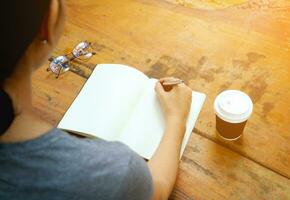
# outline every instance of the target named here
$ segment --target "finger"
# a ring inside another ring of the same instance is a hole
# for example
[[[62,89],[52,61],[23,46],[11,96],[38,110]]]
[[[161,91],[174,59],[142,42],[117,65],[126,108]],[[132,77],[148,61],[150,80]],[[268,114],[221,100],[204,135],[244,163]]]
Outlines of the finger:
[[[184,84],[179,84],[176,88],[182,91],[192,91],[192,89],[188,86]]]
[[[177,85],[182,88],[184,87],[187,87],[187,85],[183,82]]]
[[[177,88],[180,90],[187,90],[189,87],[183,83],[179,84],[178,83]]]
[[[168,92],[172,90],[175,86],[176,85],[162,85],[165,91]]]
[[[162,86],[165,92],[168,92],[172,90],[176,85],[177,84],[167,84],[165,83],[169,83],[173,81],[171,80],[176,81],[173,79],[167,79],[163,82],[159,82]],[[170,80],[170,82],[168,81]]]
[[[158,95],[163,95],[165,91],[161,83],[159,82],[157,82],[155,86],[155,90]]]

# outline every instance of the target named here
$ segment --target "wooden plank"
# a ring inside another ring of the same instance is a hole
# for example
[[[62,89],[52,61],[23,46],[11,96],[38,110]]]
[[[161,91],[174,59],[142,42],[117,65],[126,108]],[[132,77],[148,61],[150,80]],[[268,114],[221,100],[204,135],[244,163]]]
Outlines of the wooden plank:
[[[166,1],[140,0],[134,1],[126,0],[122,1],[104,0],[97,1],[86,0],[68,1],[68,14],[65,34],[59,46],[59,51],[67,50],[76,44],[76,42],[85,39],[95,42],[99,53],[90,62],[93,67],[93,63],[122,63],[134,66],[151,76],[157,77],[168,76],[176,76],[186,80],[193,89],[207,93],[208,97],[196,127],[196,132],[214,141],[219,142],[261,164],[276,171],[286,177],[290,177],[290,139],[289,135],[290,131],[290,102],[286,100],[290,98],[290,61],[289,57],[290,41],[290,12],[289,1],[268,1],[267,5],[260,1],[253,1],[228,7],[208,9],[181,5]],[[220,141],[216,134],[214,116],[212,104],[216,95],[221,91],[228,88],[235,89],[240,89],[248,93],[254,101],[254,113],[247,126],[244,136],[241,141],[230,143]]]
[[[241,200],[252,199],[278,199],[290,199],[290,180],[264,168],[261,166],[207,139],[194,134],[182,160],[180,167],[179,175],[174,192],[172,194],[170,199],[185,199],[212,200],[237,199]]]

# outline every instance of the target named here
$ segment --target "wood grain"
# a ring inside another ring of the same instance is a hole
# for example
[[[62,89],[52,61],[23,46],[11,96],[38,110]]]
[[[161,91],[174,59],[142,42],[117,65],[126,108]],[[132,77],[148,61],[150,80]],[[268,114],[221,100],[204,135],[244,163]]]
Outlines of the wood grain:
[[[180,166],[179,177],[177,181],[175,190],[172,194],[171,199],[197,199],[204,200],[245,199],[290,199],[290,180],[278,175],[243,157],[217,144],[197,135],[193,135],[191,138],[191,142],[186,151]]]
[[[171,197],[175,199],[289,199],[290,157],[290,58],[290,2],[285,0],[271,1],[222,1],[214,1],[134,0],[124,0],[120,1],[106,0],[95,1],[91,0],[69,0],[67,21],[64,35],[54,55],[69,53],[77,42],[87,40],[93,42],[97,55],[87,62],[73,62],[74,72],[69,72],[57,79],[47,73],[44,66],[35,73],[33,81],[34,93],[34,104],[40,114],[53,124],[57,124],[83,85],[97,63],[120,63],[133,66],[152,77],[176,76],[186,81],[193,89],[207,94],[207,99],[181,164],[181,170],[175,191]],[[247,125],[244,136],[237,142],[227,142],[220,140],[216,134],[213,107],[213,101],[217,94],[226,89],[239,89],[248,93],[254,101],[254,112]],[[204,173],[214,174],[216,180]],[[195,152],[195,147],[199,149],[201,153]],[[205,173],[204,168],[210,170]]]

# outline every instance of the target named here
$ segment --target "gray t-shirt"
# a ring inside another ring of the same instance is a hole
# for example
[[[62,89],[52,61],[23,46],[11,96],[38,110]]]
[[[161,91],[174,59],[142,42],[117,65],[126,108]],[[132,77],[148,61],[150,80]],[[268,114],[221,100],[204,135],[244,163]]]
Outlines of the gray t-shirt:
[[[26,142],[6,144],[0,142],[0,200],[61,200],[65,199],[74,200],[116,200],[120,199],[125,200],[147,200],[151,199],[152,191],[152,182],[151,175],[145,161],[125,145],[118,142],[108,142],[101,140],[80,139],[57,129],[53,129],[40,137]]]

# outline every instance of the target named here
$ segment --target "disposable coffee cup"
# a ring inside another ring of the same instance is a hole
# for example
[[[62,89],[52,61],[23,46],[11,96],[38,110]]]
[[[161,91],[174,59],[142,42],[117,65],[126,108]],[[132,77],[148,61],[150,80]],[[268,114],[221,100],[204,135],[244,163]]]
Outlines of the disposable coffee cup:
[[[236,90],[226,90],[219,94],[216,98],[214,103],[214,107],[216,118],[216,128],[220,137],[226,140],[236,140],[241,137],[243,133],[245,125],[246,125],[247,121],[251,115],[253,110],[253,105],[252,101],[248,95],[243,92]]]

